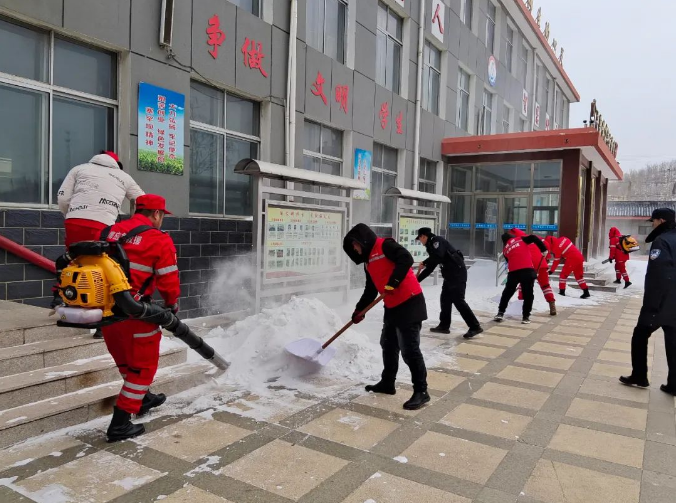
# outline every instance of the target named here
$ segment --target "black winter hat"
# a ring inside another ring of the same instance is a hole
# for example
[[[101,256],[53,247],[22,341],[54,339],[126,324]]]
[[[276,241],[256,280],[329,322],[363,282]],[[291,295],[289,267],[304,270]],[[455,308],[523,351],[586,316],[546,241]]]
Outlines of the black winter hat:
[[[416,239],[419,240],[422,235],[426,236],[430,238],[434,235],[431,228],[427,227],[419,228]]]
[[[662,219],[668,222],[672,222],[676,221],[676,213],[673,209],[669,208],[658,208],[653,211],[650,219],[647,220],[651,222],[657,219]]]
[[[343,249],[353,262],[358,265],[366,262],[376,241],[377,237],[375,233],[365,224],[359,223],[350,230],[345,237],[343,243]],[[363,253],[359,254],[354,250],[353,244],[355,242],[361,246],[362,252]]]

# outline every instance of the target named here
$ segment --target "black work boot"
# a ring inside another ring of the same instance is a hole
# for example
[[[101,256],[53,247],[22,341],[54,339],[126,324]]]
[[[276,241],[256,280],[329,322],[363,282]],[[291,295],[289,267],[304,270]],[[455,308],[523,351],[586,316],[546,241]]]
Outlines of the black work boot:
[[[565,296],[566,295],[565,290],[566,289],[559,289],[559,294],[563,296]]]
[[[463,335],[463,338],[469,339],[483,332],[483,329],[480,325],[479,327],[471,328]]]
[[[422,407],[426,403],[430,402],[430,396],[427,391],[414,391],[412,397],[408,401],[403,404],[403,408],[407,410],[416,410]]]
[[[151,409],[155,408],[163,404],[166,400],[166,395],[162,393],[157,394],[147,391],[145,396],[144,396],[140,410],[137,416],[141,416],[147,413]]]
[[[621,284],[621,280],[622,279],[618,278],[612,283],[617,284]]]
[[[632,374],[628,376],[621,376],[619,379],[621,383],[625,385],[630,386],[634,385],[640,387],[649,387],[649,382],[647,377],[637,377]]]
[[[96,339],[103,339],[104,337],[100,328],[97,328],[93,335],[93,338]]]
[[[588,289],[584,289],[583,292],[583,293],[580,298],[582,299],[589,298],[591,296]]]
[[[660,390],[666,393],[676,396],[676,388],[670,387],[668,385],[664,384],[660,386]]]
[[[436,326],[438,327],[434,327],[429,330],[433,333],[450,334],[450,329],[442,326],[440,325]]]
[[[625,289],[632,285],[633,284],[629,281],[626,281],[625,284],[624,289]]]
[[[109,443],[128,439],[135,437],[144,433],[145,429],[144,425],[140,424],[137,425],[130,422],[131,414],[116,407],[115,405],[112,419],[107,431],[107,440]]]
[[[371,392],[392,395],[396,395],[396,389],[393,382],[392,384],[384,383],[382,380],[374,385],[368,385],[364,387],[367,392]]]

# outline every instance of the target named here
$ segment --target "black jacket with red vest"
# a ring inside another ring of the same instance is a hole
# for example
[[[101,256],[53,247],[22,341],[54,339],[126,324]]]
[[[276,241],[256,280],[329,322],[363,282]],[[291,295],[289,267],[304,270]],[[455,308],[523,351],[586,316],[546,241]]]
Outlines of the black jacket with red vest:
[[[413,258],[407,250],[392,239],[378,238],[374,232],[365,224],[357,224],[344,238],[343,249],[355,264],[364,264],[366,283],[364,292],[356,307],[360,311],[376,298],[379,293],[383,293],[386,285],[394,288],[393,292],[385,297],[385,319],[397,324],[417,323],[427,319],[427,314],[425,300],[420,285],[411,268],[413,264]],[[362,253],[358,254],[352,246],[355,241],[361,246]]]

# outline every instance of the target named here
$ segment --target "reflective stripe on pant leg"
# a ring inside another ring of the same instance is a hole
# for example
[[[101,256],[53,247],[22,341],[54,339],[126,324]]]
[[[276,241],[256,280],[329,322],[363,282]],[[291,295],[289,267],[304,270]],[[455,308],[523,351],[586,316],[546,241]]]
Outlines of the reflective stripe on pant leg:
[[[577,282],[581,289],[585,290],[589,288],[588,287],[585,280],[584,279],[584,272],[583,265],[584,264],[580,263],[579,264],[575,264],[574,271],[574,275]]]
[[[130,325],[126,328],[131,332],[129,352],[128,373],[118,399],[118,407],[130,413],[138,413],[145,395],[154,378],[158,366],[161,331],[157,325],[139,321],[129,321]]]
[[[571,267],[569,263],[567,262],[563,267],[560,274],[559,285],[559,289],[561,290],[565,290],[567,282],[568,275],[569,275],[571,271]]]

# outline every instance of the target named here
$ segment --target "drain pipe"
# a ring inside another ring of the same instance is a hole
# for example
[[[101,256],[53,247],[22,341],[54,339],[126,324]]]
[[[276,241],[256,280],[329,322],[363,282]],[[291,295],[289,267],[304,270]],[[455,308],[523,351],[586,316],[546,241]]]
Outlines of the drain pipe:
[[[417,61],[418,65],[417,70],[416,108],[415,117],[414,157],[413,172],[413,190],[418,190],[418,186],[420,163],[421,108],[422,90],[423,50],[424,50],[425,4],[425,0],[420,1],[419,21],[418,48]]]
[[[285,113],[286,128],[285,133],[285,141],[286,151],[285,162],[287,166],[293,167],[295,163],[295,149],[296,115],[295,111],[296,105],[296,83],[297,79],[296,70],[296,49],[298,18],[297,5],[297,0],[291,0],[290,26],[288,54],[287,77],[287,89]]]

